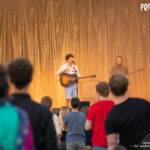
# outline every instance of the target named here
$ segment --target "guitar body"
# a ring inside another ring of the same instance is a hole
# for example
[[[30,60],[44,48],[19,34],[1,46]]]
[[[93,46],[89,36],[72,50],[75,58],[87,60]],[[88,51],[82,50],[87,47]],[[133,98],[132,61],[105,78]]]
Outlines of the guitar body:
[[[71,74],[70,76],[70,74],[62,73],[60,77],[60,82],[63,87],[69,87],[67,86],[71,85],[75,83],[78,83],[78,79],[91,78],[93,78],[97,76],[95,75],[87,76],[83,77],[79,77],[75,74]]]
[[[76,74],[72,74],[72,75],[64,73],[62,74],[61,74],[60,78],[60,82],[63,87],[68,87],[68,86],[78,82],[78,79]]]

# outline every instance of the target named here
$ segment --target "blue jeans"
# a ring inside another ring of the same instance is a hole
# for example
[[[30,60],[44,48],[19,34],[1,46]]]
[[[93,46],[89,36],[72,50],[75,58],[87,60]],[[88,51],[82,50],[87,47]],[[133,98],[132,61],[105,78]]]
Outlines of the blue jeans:
[[[71,142],[70,142],[66,144],[67,148],[67,150],[84,150],[85,144],[85,142],[81,141],[73,141]]]
[[[107,150],[107,147],[97,146],[93,146],[93,150]]]

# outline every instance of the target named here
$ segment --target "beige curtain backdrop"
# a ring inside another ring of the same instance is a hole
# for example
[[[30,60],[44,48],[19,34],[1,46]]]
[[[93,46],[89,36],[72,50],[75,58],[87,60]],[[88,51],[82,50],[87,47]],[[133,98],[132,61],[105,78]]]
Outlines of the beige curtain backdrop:
[[[53,107],[62,107],[65,103],[65,97],[64,88],[60,86],[59,79],[56,75],[57,71],[61,65],[65,63],[65,56],[67,53],[71,53],[75,55],[75,61],[79,68],[80,73],[82,76],[96,74],[97,76],[96,81],[108,80],[111,67],[115,64],[114,60],[117,55],[121,55],[124,59],[124,63],[128,68],[129,72],[132,72],[140,68],[144,68],[144,71],[138,72],[131,76],[129,76],[130,84],[129,90],[130,96],[146,98],[149,101],[150,89],[150,77],[149,79],[150,69],[150,11],[140,11],[140,4],[145,3],[150,1],[132,0],[0,0],[0,61],[7,65],[12,59],[19,57],[24,57],[30,59],[34,66],[34,74],[32,83],[29,91],[35,101],[40,102],[41,97],[47,95],[52,97],[54,101],[53,103]]]

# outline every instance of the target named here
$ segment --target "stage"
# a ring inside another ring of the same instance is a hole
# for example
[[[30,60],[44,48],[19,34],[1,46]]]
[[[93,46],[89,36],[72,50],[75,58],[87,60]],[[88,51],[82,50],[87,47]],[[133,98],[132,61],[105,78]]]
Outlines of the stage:
[[[65,93],[64,88],[60,85],[59,78],[56,74],[60,66],[66,62],[65,59],[66,54],[71,53],[75,56],[74,59],[76,64],[78,65],[81,76],[86,76],[96,74],[96,78],[79,81],[78,89],[80,101],[90,101],[91,104],[97,101],[95,86],[98,81],[108,81],[111,68],[115,65],[115,57],[119,55],[123,57],[124,64],[128,69],[129,73],[133,72],[141,68],[145,69],[128,77],[130,83],[129,92],[129,96],[145,98],[149,101],[150,81],[149,75],[150,73],[150,11],[141,10],[142,1],[138,0],[68,0],[21,0],[0,0],[0,58],[1,62],[7,65],[12,59],[19,57],[29,58],[34,66],[34,71],[33,80],[29,92],[35,101],[40,102],[41,98],[46,95],[52,97],[53,101],[53,107],[58,108],[65,105]],[[145,0],[144,4],[150,2]]]

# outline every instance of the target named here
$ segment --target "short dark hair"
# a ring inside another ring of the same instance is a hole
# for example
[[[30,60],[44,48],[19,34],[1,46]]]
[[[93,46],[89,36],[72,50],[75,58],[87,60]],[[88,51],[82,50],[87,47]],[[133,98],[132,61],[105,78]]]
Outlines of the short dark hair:
[[[96,90],[100,95],[104,97],[108,97],[109,93],[109,87],[108,83],[103,81],[104,82],[99,82],[96,86]]]
[[[48,96],[44,96],[41,101],[41,105],[42,104],[48,107],[49,108],[53,107],[52,106],[52,99]]]
[[[122,56],[117,56],[116,59],[116,61],[119,57],[120,58],[122,62],[123,60]]]
[[[127,90],[128,84],[128,80],[124,75],[120,74],[115,74],[110,78],[109,83],[109,85],[111,89],[111,92],[116,96],[120,96],[124,94],[125,94],[125,93]]]
[[[80,104],[80,100],[76,97],[73,97],[71,100],[71,104],[72,108],[79,108]]]
[[[30,83],[32,79],[33,69],[32,65],[28,59],[23,58],[19,58],[14,60],[8,65],[7,72],[11,82],[16,86],[16,88],[20,89],[25,87],[26,86]]]
[[[87,115],[89,110],[89,107],[87,106],[82,106],[80,110],[80,112],[86,113],[84,114]]]
[[[7,80],[6,68],[5,67],[3,64],[0,64],[0,100],[2,98],[6,98],[8,95],[9,86]]]
[[[70,57],[74,57],[74,55],[70,53],[71,54],[67,54],[65,58],[66,58],[66,61],[69,60]]]

